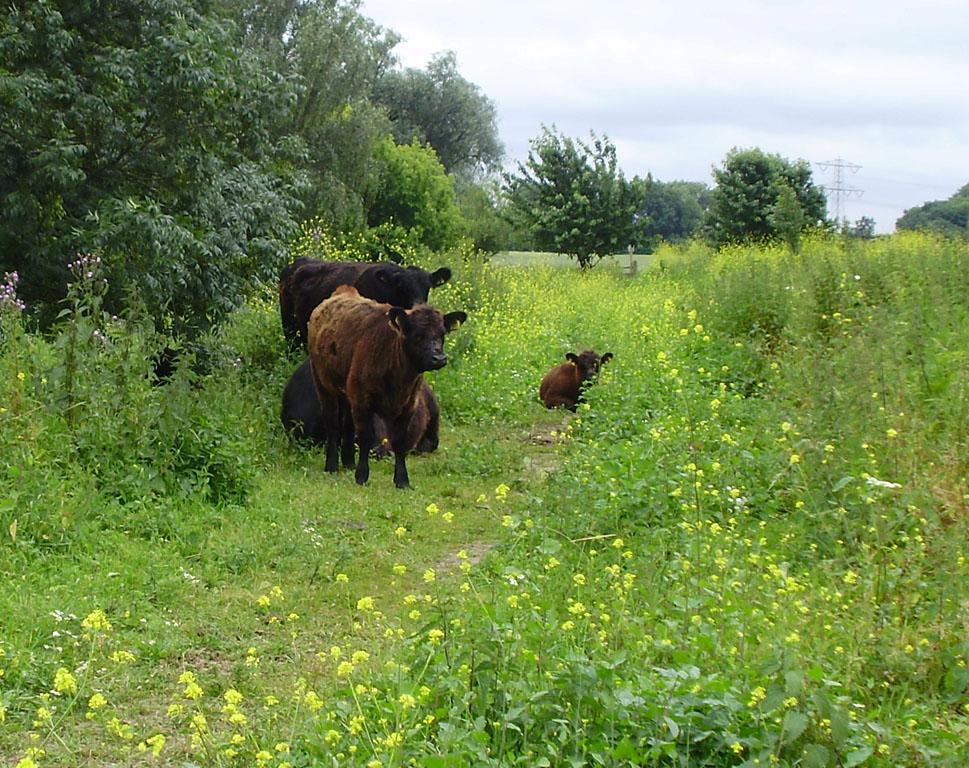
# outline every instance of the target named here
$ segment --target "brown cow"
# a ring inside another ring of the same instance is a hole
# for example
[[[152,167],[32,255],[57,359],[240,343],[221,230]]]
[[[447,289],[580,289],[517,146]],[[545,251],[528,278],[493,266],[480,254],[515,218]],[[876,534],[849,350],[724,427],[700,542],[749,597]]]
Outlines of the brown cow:
[[[337,471],[341,458],[344,466],[352,466],[354,458],[354,433],[359,449],[355,477],[357,483],[365,484],[369,477],[369,453],[375,441],[374,416],[379,416],[386,423],[395,457],[394,482],[398,488],[410,487],[405,460],[408,428],[417,395],[423,383],[423,372],[442,368],[448,360],[443,350],[443,336],[466,320],[466,313],[459,311],[446,314],[422,303],[409,310],[363,298],[353,286],[342,286],[312,312],[309,325],[310,356],[314,380],[324,416],[327,441],[325,469],[329,472]]]
[[[577,403],[581,401],[582,389],[596,377],[601,366],[612,359],[613,355],[610,351],[600,357],[592,350],[586,350],[578,355],[570,352],[565,355],[568,362],[552,368],[544,377],[541,383],[539,393],[540,398],[547,408],[563,406],[572,411],[576,410]]]

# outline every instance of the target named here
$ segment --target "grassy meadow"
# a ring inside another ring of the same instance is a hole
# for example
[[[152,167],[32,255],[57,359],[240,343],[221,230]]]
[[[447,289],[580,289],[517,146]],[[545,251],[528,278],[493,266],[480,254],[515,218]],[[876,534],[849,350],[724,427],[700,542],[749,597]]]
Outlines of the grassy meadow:
[[[322,452],[292,447],[277,422],[280,392],[299,359],[286,355],[272,286],[206,341],[204,375],[183,366],[166,386],[152,386],[148,361],[166,342],[137,317],[106,316],[96,266],[79,272],[61,323],[50,336],[28,332],[13,304],[0,305],[0,766],[40,766],[427,766],[963,766],[969,764],[969,487],[969,245],[919,234],[865,241],[809,241],[796,258],[779,247],[712,251],[698,244],[662,250],[632,279],[617,269],[576,270],[451,254],[454,280],[431,294],[436,307],[467,310],[470,320],[446,340],[449,366],[428,376],[443,406],[441,448],[408,461],[413,491],[395,490],[390,461],[374,463],[368,487],[357,487],[350,472],[325,475]],[[615,353],[576,415],[546,411],[536,397],[545,370],[586,346]]]

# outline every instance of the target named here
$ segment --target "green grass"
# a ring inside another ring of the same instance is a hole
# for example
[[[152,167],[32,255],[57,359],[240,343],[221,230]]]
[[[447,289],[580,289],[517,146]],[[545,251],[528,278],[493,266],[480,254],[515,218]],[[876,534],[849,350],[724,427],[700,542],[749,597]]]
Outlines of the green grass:
[[[130,328],[107,327],[110,346],[77,329],[95,315],[78,315],[52,339],[39,339],[5,315],[0,426],[1,589],[0,763],[15,765],[28,754],[40,765],[456,765],[963,766],[969,732],[969,614],[965,603],[969,397],[969,249],[962,243],[906,235],[862,245],[826,240],[808,243],[798,259],[779,249],[665,249],[656,256],[664,268],[637,275],[458,262],[455,279],[433,295],[438,307],[468,310],[470,321],[446,341],[452,362],[430,377],[444,411],[440,451],[408,461],[414,491],[396,491],[389,462],[375,463],[368,487],[323,472],[320,452],[293,449],[277,427],[278,396],[295,360],[284,357],[271,294],[254,300],[212,344],[215,371],[200,382],[154,388],[134,372],[156,340]],[[616,354],[576,415],[547,411],[536,401],[539,378],[567,352],[589,346]],[[68,390],[62,364],[73,346],[87,360]]]

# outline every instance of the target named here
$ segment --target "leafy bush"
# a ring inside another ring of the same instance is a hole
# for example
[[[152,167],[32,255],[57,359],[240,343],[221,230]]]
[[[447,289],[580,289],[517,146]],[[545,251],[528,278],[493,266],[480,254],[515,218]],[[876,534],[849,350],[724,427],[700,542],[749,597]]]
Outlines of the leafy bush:
[[[2,376],[7,388],[1,437],[8,460],[3,465],[2,487],[15,502],[6,510],[7,524],[17,523],[19,539],[50,543],[103,518],[85,496],[92,493],[106,505],[163,497],[188,498],[201,497],[215,504],[244,502],[252,485],[255,455],[247,446],[243,409],[229,404],[238,400],[228,381],[196,378],[189,365],[180,365],[173,379],[161,387],[153,376],[153,361],[170,340],[156,333],[151,324],[133,317],[121,318],[104,311],[103,299],[108,289],[98,257],[80,256],[70,265],[74,281],[69,285],[67,302],[50,340],[24,332],[21,317],[4,310]],[[85,520],[80,511],[96,518]]]
[[[101,254],[113,288],[104,298],[108,309],[119,315],[135,292],[160,329],[171,323],[179,335],[196,336],[232,310],[256,282],[279,267],[291,229],[301,175],[296,168],[297,146],[275,130],[294,109],[295,87],[236,42],[225,23],[187,0],[141,3],[121,0],[108,23],[99,5],[67,5],[33,1],[5,8],[0,51],[4,59],[0,142],[6,162],[0,174],[0,248],[4,267],[20,270],[22,295],[46,325],[52,320],[70,277],[64,265],[80,250]]]
[[[375,146],[374,161],[376,168],[371,189],[366,199],[367,222],[370,227],[389,227],[402,229],[419,243],[432,250],[443,250],[457,245],[464,224],[455,197],[453,181],[446,173],[433,149],[422,145],[415,139],[411,144],[399,145],[388,138]]]

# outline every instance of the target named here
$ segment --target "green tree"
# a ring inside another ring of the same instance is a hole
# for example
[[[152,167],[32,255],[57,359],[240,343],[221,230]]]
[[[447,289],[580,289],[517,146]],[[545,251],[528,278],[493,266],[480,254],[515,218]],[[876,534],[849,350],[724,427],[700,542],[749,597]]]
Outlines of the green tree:
[[[926,230],[949,236],[969,236],[969,184],[966,184],[945,201],[932,201],[911,209],[906,210],[896,223],[896,229],[919,230]]]
[[[84,2],[29,0],[9,6],[0,17],[0,247],[2,270],[16,269],[21,275],[21,295],[30,303],[51,306],[66,293],[67,265],[80,251],[95,250],[102,255],[113,289],[105,308],[118,312],[131,292],[138,293],[160,324],[169,313],[177,330],[200,329],[235,307],[254,280],[271,276],[285,256],[285,242],[294,226],[292,191],[299,180],[296,157],[280,148],[288,146],[271,129],[276,119],[293,109],[293,87],[238,49],[225,23],[200,14],[191,0],[88,0]]]
[[[365,222],[364,196],[370,183],[371,160],[376,146],[392,129],[383,108],[374,103],[372,96],[376,84],[393,63],[392,49],[399,41],[397,34],[380,26],[361,14],[359,0],[218,0],[222,11],[235,21],[244,44],[266,62],[266,66],[298,86],[295,109],[280,116],[279,134],[298,136],[305,150],[304,162],[311,182],[303,190],[304,211],[308,217],[321,216],[339,229],[360,228]]]
[[[518,164],[518,174],[506,174],[504,188],[509,204],[510,215],[531,234],[537,247],[566,254],[576,259],[582,269],[592,267],[605,255],[626,250],[629,244],[640,242],[646,220],[636,215],[642,204],[643,184],[627,181],[618,166],[615,148],[607,137],[599,138],[592,132],[590,144],[559,135],[556,130],[543,127],[542,135],[532,140],[527,160]]]
[[[376,168],[367,202],[367,225],[375,229],[388,226],[408,230],[414,239],[431,250],[443,250],[456,245],[460,238],[464,225],[456,202],[452,177],[448,176],[432,149],[421,144],[416,139],[410,144],[398,145],[389,136],[377,144],[374,159]]]
[[[456,199],[466,227],[465,232],[478,250],[493,254],[508,248],[511,235],[510,224],[502,214],[503,201],[498,182],[494,180],[470,181],[458,176],[455,180]]]
[[[779,236],[772,215],[779,196],[786,185],[791,189],[803,211],[805,227],[818,226],[826,219],[826,200],[822,189],[814,185],[809,164],[803,160],[792,162],[776,154],[767,154],[756,148],[743,150],[735,148],[729,152],[720,168],[714,168],[713,173],[716,182],[707,219],[707,226],[711,237],[717,245],[752,240],[766,240]]]
[[[873,218],[866,216],[861,216],[847,231],[847,236],[862,239],[874,239],[876,222]]]
[[[647,241],[641,245],[652,246],[660,241],[673,242],[681,242],[693,236],[699,231],[710,203],[711,191],[707,186],[699,182],[675,181],[666,183],[655,180],[650,173],[643,182],[643,203],[637,215],[645,218],[644,235]]]
[[[800,250],[801,235],[805,225],[805,214],[794,190],[787,183],[781,183],[777,198],[771,210],[769,219],[776,235],[783,239],[788,246],[791,252],[796,254]]]
[[[451,51],[435,55],[425,70],[412,69],[387,71],[376,84],[373,98],[386,109],[392,123],[395,139],[401,144],[409,144],[414,138],[433,147],[448,173],[474,178],[498,169],[503,153],[503,148],[498,138],[495,104],[483,94],[478,87],[459,74],[455,54]]]

